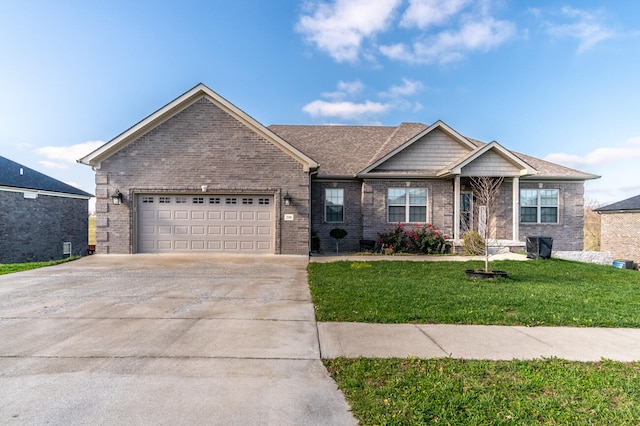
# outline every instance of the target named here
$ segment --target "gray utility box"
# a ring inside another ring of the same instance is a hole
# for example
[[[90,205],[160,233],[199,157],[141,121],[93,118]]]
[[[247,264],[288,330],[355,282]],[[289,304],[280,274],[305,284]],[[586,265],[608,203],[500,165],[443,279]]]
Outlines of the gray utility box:
[[[536,258],[549,259],[551,255],[553,243],[553,237],[535,236],[526,237],[526,242],[527,258],[536,259]]]

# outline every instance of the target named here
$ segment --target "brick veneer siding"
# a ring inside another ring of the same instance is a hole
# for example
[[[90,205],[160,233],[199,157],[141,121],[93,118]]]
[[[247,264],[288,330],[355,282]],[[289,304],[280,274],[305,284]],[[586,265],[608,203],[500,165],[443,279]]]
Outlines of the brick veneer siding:
[[[612,252],[615,259],[629,259],[640,263],[640,212],[626,212],[624,213],[605,213],[601,214],[601,250]]]
[[[132,253],[136,251],[133,208],[135,194],[147,192],[168,193],[196,193],[202,195],[201,186],[208,185],[208,194],[221,193],[262,193],[275,195],[275,253],[288,254],[309,254],[309,176],[301,164],[267,140],[207,100],[203,98],[134,141],[101,163],[96,172],[97,253]],[[117,188],[124,194],[124,204],[114,206],[109,199]],[[293,199],[292,206],[283,206],[282,197],[288,192]],[[294,214],[294,221],[283,221],[283,214]]]
[[[312,187],[312,230],[319,236],[322,253],[334,253],[336,250],[336,241],[330,235],[330,231],[335,228],[340,228],[345,229],[348,233],[347,237],[339,241],[339,247],[341,252],[354,252],[359,250],[359,241],[362,237],[361,181],[314,181]],[[339,188],[344,189],[344,222],[340,223],[326,223],[324,212],[324,197],[326,188]]]
[[[387,188],[428,188],[427,221],[436,227],[449,238],[453,233],[452,217],[453,213],[453,183],[449,180],[417,180],[365,179],[363,185],[363,238],[377,240],[378,234],[396,225],[395,223],[389,223],[387,219]]]
[[[84,199],[62,197],[50,195],[39,195],[34,199],[26,199],[22,192],[0,191],[0,263],[18,263],[40,261],[57,260],[66,257],[63,253],[63,242],[72,242],[72,255],[86,255],[88,246],[88,200]]]
[[[528,224],[520,223],[519,230],[521,241],[526,241],[526,236],[547,236],[553,238],[553,250],[566,251],[583,251],[584,241],[584,182],[542,182],[542,188],[540,188],[538,182],[527,182],[521,180],[519,189],[559,189],[559,220],[557,224]]]

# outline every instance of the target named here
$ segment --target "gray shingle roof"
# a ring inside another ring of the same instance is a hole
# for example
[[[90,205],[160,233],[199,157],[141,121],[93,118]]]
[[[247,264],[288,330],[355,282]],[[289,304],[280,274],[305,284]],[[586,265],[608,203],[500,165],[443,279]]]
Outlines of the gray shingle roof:
[[[92,197],[93,195],[34,170],[1,156],[0,157],[0,186],[24,189],[37,190]]]
[[[403,123],[397,126],[293,125],[272,125],[267,127],[272,131],[320,164],[319,176],[354,176],[368,166],[379,160],[430,126],[420,123]],[[538,174],[530,178],[536,179],[547,178],[579,180],[596,179],[598,176],[573,169],[530,156],[511,151],[516,156],[537,170]],[[487,144],[470,138],[465,138],[479,148]],[[424,169],[419,175],[425,175]],[[405,173],[410,174],[411,170]]]
[[[629,211],[640,211],[640,195],[638,195],[606,206],[594,210],[598,212]]]

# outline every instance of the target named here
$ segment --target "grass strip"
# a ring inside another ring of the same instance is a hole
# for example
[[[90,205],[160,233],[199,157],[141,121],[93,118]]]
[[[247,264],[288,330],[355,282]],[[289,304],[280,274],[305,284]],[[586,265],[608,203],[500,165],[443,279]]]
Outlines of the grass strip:
[[[530,261],[491,261],[492,269],[509,271],[509,278],[492,281],[475,281],[465,277],[464,270],[482,268],[482,263],[477,261],[468,262],[356,261],[345,261],[329,263],[310,263],[308,269],[311,292],[318,321],[335,321],[381,323],[433,323],[498,325],[608,327],[640,327],[640,272],[605,266],[553,259]]]
[[[470,425],[516,424],[521,425],[637,425],[640,421],[640,363],[623,363],[604,360],[597,363],[584,363],[553,359],[530,361],[468,361],[449,359],[339,359],[323,361],[329,372],[345,395],[361,425]]]
[[[44,267],[51,266],[63,263],[73,260],[77,259],[79,257],[70,257],[65,259],[42,262],[34,262],[14,264],[0,264],[0,275],[18,272],[30,270]]]

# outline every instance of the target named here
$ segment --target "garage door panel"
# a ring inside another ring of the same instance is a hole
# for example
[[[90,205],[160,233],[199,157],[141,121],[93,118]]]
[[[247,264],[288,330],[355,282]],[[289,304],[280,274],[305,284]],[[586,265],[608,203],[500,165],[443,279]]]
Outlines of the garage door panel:
[[[209,250],[213,250],[220,251],[222,250],[222,241],[208,241],[207,246]]]
[[[195,250],[204,250],[205,248],[205,241],[191,241],[191,248]]]
[[[251,226],[242,226],[241,228],[240,226],[240,231],[241,235],[254,235],[255,233],[255,227]]]
[[[238,233],[238,228],[235,226],[225,226],[224,229],[224,235],[237,235]]]
[[[271,227],[263,226],[258,226],[257,228],[256,226],[257,234],[259,235],[266,236],[271,235]]]
[[[189,241],[185,240],[176,240],[174,243],[174,248],[177,250],[187,250],[189,247]]]
[[[157,243],[157,248],[160,250],[171,250],[173,246],[172,245],[172,240],[159,240]]]
[[[274,205],[272,196],[189,196],[170,194],[156,195],[151,194],[137,196],[138,204],[137,220],[138,230],[137,252],[202,251],[264,253],[272,253],[274,248],[274,215],[272,211]]]
[[[272,217],[271,212],[257,212],[257,220],[260,221],[272,221]]]

